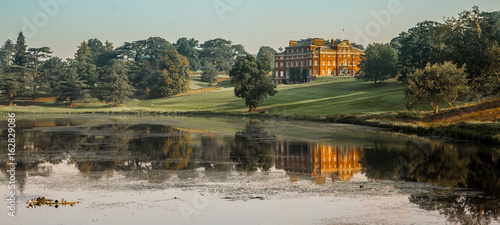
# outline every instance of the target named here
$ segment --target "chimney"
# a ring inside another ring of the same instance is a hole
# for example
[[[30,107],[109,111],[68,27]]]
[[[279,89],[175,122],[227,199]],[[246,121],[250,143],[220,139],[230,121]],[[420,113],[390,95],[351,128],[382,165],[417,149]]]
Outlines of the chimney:
[[[298,42],[294,40],[290,40],[289,43],[289,45],[290,47],[296,45],[297,43]]]
[[[314,45],[317,46],[324,46],[325,44],[325,40],[322,38],[315,38],[314,41]]]

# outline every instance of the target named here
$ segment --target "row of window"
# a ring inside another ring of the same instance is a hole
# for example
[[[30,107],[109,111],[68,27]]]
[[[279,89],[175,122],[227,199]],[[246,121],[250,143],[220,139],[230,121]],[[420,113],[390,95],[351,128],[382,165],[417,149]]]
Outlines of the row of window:
[[[311,54],[307,55],[293,56],[287,56],[286,59],[296,59],[309,58],[313,57],[313,55]],[[348,54],[339,54],[339,57],[343,57],[345,58],[353,56],[354,58],[358,58],[359,57],[354,55]],[[322,57],[326,58],[327,57],[331,57],[336,58],[336,55],[338,54],[322,54]],[[282,60],[285,58],[282,56],[278,56],[274,59],[277,60]],[[315,59],[316,58],[318,57],[318,54],[314,54]]]
[[[339,62],[339,66],[352,66],[357,66],[357,62],[355,61],[350,61],[344,60]],[[286,62],[286,67],[295,67],[304,66],[304,61],[301,61],[299,66],[299,61],[294,62],[294,61],[291,62]],[[329,61],[323,60],[322,62],[323,66],[336,66],[336,61],[327,60]],[[284,66],[283,62],[276,62],[275,65],[276,68],[280,68]],[[307,60],[309,61],[305,61],[306,62],[306,66],[312,66],[312,60]],[[318,61],[316,60],[314,60],[314,66],[316,66],[318,65]]]
[[[287,70],[285,74],[284,71],[275,71],[275,78],[285,78],[285,75],[286,75],[287,80],[289,77],[289,70]],[[337,71],[336,70],[328,69],[327,70],[323,69],[321,75],[325,76],[326,75],[331,76],[331,75],[335,76],[337,75]],[[352,71],[352,75],[356,75],[356,72],[353,70],[347,70],[345,71],[341,71],[340,70],[339,75],[344,76],[346,76],[344,75],[350,76]],[[319,71],[315,70],[309,69],[309,76],[315,75],[319,75],[316,73]]]

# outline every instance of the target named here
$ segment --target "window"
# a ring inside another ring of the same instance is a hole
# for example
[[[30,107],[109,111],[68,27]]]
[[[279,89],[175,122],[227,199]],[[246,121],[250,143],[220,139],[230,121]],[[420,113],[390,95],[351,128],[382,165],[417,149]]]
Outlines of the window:
[[[331,69],[328,69],[328,75],[331,75]]]
[[[304,61],[301,61],[301,66],[304,66]]]
[[[316,66],[318,65],[318,61],[316,59],[314,62],[315,67]]]
[[[323,61],[323,66],[327,65],[326,64],[324,60]]]
[[[286,73],[286,78],[290,77],[289,76],[289,70],[287,70]]]
[[[331,61],[329,59],[328,64],[329,67],[331,65]]]
[[[323,68],[322,73],[322,75],[325,75],[325,70]]]
[[[280,71],[281,76],[279,77],[283,77],[284,75],[283,71]]]
[[[333,66],[336,66],[336,61],[333,61]]]
[[[280,67],[283,67],[283,62],[280,62]]]
[[[312,69],[309,69],[309,75],[312,76]]]
[[[338,75],[336,73],[336,69],[334,72],[334,76]]]
[[[289,67],[289,62],[286,62],[286,67]]]
[[[275,67],[278,67],[278,62],[276,62],[275,65]]]
[[[278,77],[279,73],[277,70],[275,73],[275,77]]]

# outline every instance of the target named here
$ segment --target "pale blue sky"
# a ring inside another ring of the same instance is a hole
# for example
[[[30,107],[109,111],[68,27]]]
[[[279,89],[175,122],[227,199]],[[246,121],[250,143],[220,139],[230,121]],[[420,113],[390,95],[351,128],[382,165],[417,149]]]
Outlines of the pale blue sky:
[[[179,37],[192,37],[202,42],[206,40],[219,37],[231,40],[235,43],[244,45],[249,53],[256,54],[260,46],[266,45],[276,48],[287,46],[289,40],[312,37],[335,38],[342,38],[342,28],[345,27],[345,38],[365,44],[373,42],[387,42],[397,35],[424,20],[432,20],[442,22],[443,16],[454,16],[464,10],[468,10],[474,5],[478,5],[482,11],[493,11],[500,10],[500,0],[378,0],[358,0],[348,1],[326,0],[149,0],[140,1],[132,0],[0,0],[0,42],[16,36],[23,28],[30,47],[50,46],[54,51],[54,55],[64,58],[72,57],[79,43],[90,38],[97,38],[103,41],[108,40],[118,47],[126,41],[145,39],[152,36],[160,36],[174,43]],[[383,17],[383,21],[378,21],[372,14],[386,15],[390,10],[389,4],[398,4],[390,15],[390,21]],[[52,5],[46,11],[42,5]]]

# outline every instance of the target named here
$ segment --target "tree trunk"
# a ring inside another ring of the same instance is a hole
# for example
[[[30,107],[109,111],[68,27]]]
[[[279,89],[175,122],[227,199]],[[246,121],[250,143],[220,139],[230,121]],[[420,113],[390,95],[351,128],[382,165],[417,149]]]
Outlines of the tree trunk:
[[[14,104],[14,98],[9,96],[9,106],[13,106]]]
[[[439,112],[439,107],[440,106],[436,105],[432,108],[434,109],[434,113],[437,115]]]
[[[249,108],[249,112],[254,112],[255,111],[255,107],[252,105],[250,105]]]
[[[70,97],[70,107],[73,107],[72,102],[73,101]]]
[[[452,104],[452,102],[448,102],[448,106],[449,105],[451,109],[455,109]]]

